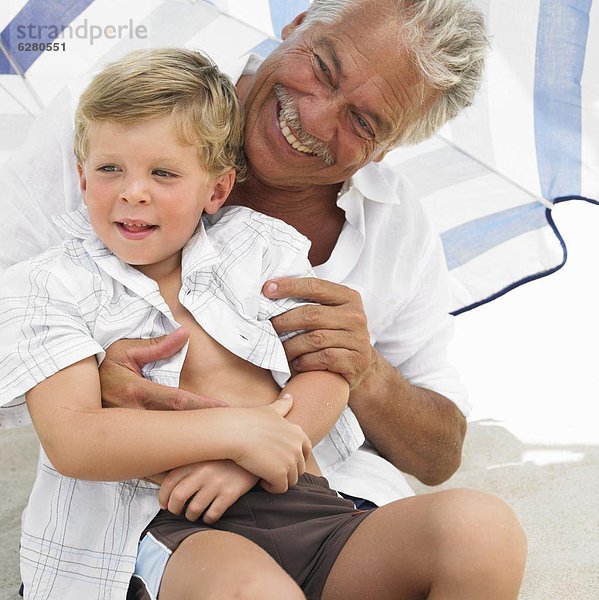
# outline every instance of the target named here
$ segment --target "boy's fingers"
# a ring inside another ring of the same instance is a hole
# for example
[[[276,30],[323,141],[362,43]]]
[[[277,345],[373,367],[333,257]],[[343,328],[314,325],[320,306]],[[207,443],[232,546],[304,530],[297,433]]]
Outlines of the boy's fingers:
[[[196,521],[211,503],[214,499],[214,493],[209,493],[203,488],[196,493],[190,501],[186,508],[185,515],[186,519],[192,521]]]
[[[285,417],[291,409],[293,405],[293,399],[290,393],[285,393],[282,397],[276,400],[270,407],[277,412],[280,416]]]
[[[158,501],[161,508],[166,509],[168,506],[173,489],[179,484],[181,480],[185,478],[186,474],[175,469],[167,474],[158,492]]]
[[[260,484],[267,492],[275,494],[285,493],[288,489],[288,483],[286,478],[282,478],[280,481],[274,482],[270,482],[265,480],[261,480]]]
[[[173,491],[177,486],[182,481],[189,475],[189,466],[176,468],[171,470],[165,475],[160,487],[158,494],[158,500],[161,508],[166,509],[171,495]]]
[[[203,521],[208,524],[212,524],[219,520],[227,509],[230,507],[231,503],[226,499],[221,496],[217,496],[208,509],[204,513],[203,517]]]
[[[292,486],[296,484],[298,480],[298,467],[297,465],[289,469],[287,476],[287,482],[288,486]]]

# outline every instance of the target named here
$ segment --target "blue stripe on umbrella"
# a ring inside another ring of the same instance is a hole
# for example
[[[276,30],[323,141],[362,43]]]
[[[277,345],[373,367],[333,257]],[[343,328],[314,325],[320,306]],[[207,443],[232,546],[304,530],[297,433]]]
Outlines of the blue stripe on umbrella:
[[[571,195],[581,195],[581,92],[580,83],[583,70],[589,26],[589,15],[593,0],[578,0],[572,3],[561,0],[543,0],[540,5],[537,35],[534,102],[535,139],[540,183],[543,196],[549,199]]]
[[[283,27],[289,23],[300,13],[308,9],[310,4],[309,0],[269,0],[271,17],[274,32],[276,37],[280,40]]]
[[[43,52],[43,50],[19,50],[19,43],[28,43],[43,44],[55,41],[56,34],[71,23],[94,0],[30,0],[12,20],[0,34],[0,39],[13,60],[23,74]],[[15,70],[4,55],[0,53],[0,74],[14,74]]]
[[[281,39],[281,34],[283,27],[293,20],[298,14],[309,8],[309,0],[269,0],[271,19],[275,36],[277,39]],[[263,57],[267,56],[280,44],[276,41],[271,39],[267,39],[254,47],[251,51]]]
[[[475,258],[479,255],[513,238],[533,230],[547,226],[546,209],[541,203],[535,202],[485,216],[460,225],[443,233],[441,237],[449,269],[455,269]],[[513,258],[518,261],[518,256]]]

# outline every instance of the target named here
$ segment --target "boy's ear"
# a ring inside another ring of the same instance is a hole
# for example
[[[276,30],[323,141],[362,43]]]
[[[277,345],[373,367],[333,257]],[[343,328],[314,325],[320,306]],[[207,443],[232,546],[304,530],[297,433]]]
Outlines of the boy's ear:
[[[283,27],[281,34],[281,39],[286,40],[303,22],[307,14],[307,11],[304,11],[296,16],[292,21]]]
[[[77,170],[79,178],[79,183],[80,189],[83,195],[83,199],[85,203],[86,182],[87,184],[84,170],[80,163],[77,163]]]
[[[205,207],[204,211],[209,214],[213,214],[217,212],[225,202],[231,191],[235,182],[236,173],[234,168],[232,168],[224,174],[216,178],[213,184],[212,194]]]

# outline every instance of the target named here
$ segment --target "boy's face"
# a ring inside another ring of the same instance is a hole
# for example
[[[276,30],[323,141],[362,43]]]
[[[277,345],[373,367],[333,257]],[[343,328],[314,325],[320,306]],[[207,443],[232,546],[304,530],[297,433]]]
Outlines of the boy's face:
[[[134,266],[154,280],[163,277],[179,267],[182,248],[193,235],[203,211],[214,213],[222,206],[234,182],[234,170],[220,177],[212,177],[204,170],[194,147],[181,144],[172,126],[171,117],[167,116],[129,126],[107,121],[93,124],[89,133],[87,158],[83,165],[78,165],[81,188],[92,226],[98,236],[112,252],[125,262]]]

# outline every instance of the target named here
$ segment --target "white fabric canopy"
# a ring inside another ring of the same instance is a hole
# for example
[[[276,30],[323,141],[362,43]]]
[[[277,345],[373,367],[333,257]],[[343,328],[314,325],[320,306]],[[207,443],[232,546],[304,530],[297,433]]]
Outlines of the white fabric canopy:
[[[410,178],[441,235],[454,285],[454,313],[462,312],[496,297],[521,284],[557,270],[565,262],[566,248],[550,216],[554,203],[570,199],[584,199],[599,204],[599,3],[585,0],[475,0],[487,17],[492,46],[484,83],[476,103],[429,142],[392,151],[385,160]],[[276,45],[282,27],[310,4],[307,0],[148,0],[144,1],[82,0],[11,0],[0,8],[0,114],[26,120],[37,113],[73,78],[96,72],[102,65],[134,49],[163,46],[184,46],[203,49],[222,67],[251,50],[265,57]]]

